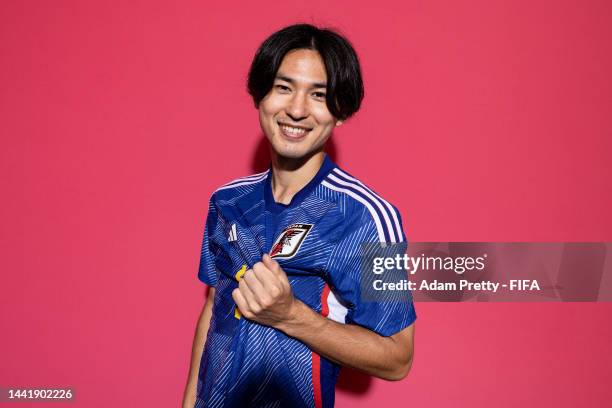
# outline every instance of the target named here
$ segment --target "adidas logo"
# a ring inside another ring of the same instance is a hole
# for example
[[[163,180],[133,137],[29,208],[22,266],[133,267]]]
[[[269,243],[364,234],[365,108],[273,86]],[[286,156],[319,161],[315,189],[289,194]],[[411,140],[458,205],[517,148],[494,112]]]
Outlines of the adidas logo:
[[[231,229],[228,236],[228,242],[233,242],[237,240],[236,224],[232,224]]]

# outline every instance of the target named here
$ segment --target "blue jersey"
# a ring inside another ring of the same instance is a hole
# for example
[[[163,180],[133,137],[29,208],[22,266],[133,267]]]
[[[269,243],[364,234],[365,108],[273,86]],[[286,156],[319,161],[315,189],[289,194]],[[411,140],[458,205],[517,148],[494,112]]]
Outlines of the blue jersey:
[[[285,205],[274,201],[271,186],[271,170],[236,180],[221,187],[212,195],[205,230],[198,277],[205,283],[216,288],[211,321],[200,366],[196,407],[291,407],[326,408],[334,406],[334,390],[340,367],[309,349],[306,345],[276,329],[255,323],[241,316],[231,295],[245,271],[261,260],[264,253],[269,253],[280,265],[287,274],[294,296],[315,311],[340,323],[360,325],[384,336],[389,336],[412,324],[416,317],[410,295],[393,291],[384,294],[378,299],[363,299],[362,245],[369,243],[396,244],[405,251],[405,239],[398,210],[356,179],[340,169],[326,156],[322,166],[314,178]]]

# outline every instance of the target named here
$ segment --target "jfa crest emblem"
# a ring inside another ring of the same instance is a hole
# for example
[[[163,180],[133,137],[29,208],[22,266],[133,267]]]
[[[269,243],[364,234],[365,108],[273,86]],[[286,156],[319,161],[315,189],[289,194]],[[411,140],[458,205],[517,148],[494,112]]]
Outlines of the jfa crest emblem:
[[[307,235],[313,226],[312,224],[307,224],[297,223],[286,227],[273,244],[269,255],[273,258],[279,258],[288,259],[295,256]]]

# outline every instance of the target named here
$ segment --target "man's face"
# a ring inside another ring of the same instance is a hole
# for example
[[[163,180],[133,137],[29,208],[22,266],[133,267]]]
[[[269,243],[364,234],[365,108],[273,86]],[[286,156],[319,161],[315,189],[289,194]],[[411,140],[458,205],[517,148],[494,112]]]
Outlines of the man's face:
[[[259,117],[261,126],[273,149],[279,156],[292,159],[298,159],[305,158],[316,152],[322,151],[324,145],[331,135],[333,127],[342,122],[335,119],[329,111],[326,104],[326,86],[327,78],[324,63],[317,51],[305,49],[295,49],[286,54],[278,70],[272,88],[259,105]]]

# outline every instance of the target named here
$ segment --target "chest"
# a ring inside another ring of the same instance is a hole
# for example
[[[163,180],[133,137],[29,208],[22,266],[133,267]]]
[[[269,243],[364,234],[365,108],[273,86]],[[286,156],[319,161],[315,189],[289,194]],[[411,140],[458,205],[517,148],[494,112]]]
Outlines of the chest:
[[[216,266],[221,278],[237,279],[236,275],[242,270],[249,269],[267,253],[277,260],[288,276],[323,276],[325,269],[343,223],[343,217],[332,203],[314,201],[278,213],[267,211],[263,203],[244,210],[236,206],[221,207],[217,209],[218,219],[215,230],[211,237],[211,244]]]

